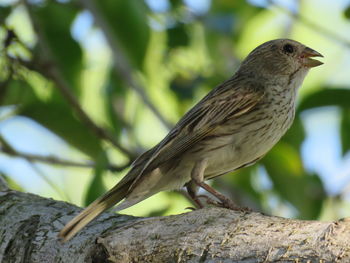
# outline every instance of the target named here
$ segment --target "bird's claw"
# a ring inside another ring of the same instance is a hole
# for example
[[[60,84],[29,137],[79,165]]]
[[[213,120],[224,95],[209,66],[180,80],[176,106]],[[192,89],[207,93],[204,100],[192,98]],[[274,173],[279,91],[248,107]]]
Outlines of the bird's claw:
[[[241,211],[241,208],[239,206],[235,205],[233,201],[227,198],[224,199],[219,202],[219,204],[221,207],[236,211]]]
[[[229,209],[234,211],[246,213],[252,212],[252,210],[250,208],[237,206],[237,205],[233,203],[230,199],[225,200],[220,202],[221,207]]]
[[[246,207],[240,207],[236,205],[233,201],[228,198],[223,198],[219,201],[214,200],[206,195],[199,195],[196,197],[206,199],[206,203],[213,206],[220,207],[228,209],[235,211],[244,212],[251,212],[252,210]],[[194,207],[188,207],[185,209],[188,209],[192,211],[200,209],[201,207],[198,208]]]
[[[224,200],[217,201],[211,200],[213,199],[208,198],[207,203],[215,206],[224,208],[229,209],[234,211],[243,212],[251,212],[252,210],[246,207],[240,207],[236,205],[233,201],[228,198],[222,199]]]

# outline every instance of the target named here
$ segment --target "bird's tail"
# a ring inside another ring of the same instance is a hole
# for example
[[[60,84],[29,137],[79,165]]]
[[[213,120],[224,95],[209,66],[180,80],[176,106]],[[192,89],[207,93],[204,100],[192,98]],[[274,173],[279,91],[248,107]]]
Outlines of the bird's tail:
[[[117,203],[124,199],[128,191],[131,182],[121,185],[117,185],[110,190],[105,194],[96,200],[92,203],[64,226],[64,228],[60,231],[59,236],[64,243],[70,239],[85,226],[96,217],[106,210],[110,208]]]

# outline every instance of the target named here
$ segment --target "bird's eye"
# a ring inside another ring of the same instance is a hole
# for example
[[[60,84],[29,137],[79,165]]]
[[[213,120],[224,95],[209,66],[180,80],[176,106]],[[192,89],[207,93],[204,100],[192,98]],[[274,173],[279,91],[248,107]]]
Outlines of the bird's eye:
[[[283,46],[283,50],[287,53],[293,53],[294,52],[294,48],[291,44],[287,44]]]

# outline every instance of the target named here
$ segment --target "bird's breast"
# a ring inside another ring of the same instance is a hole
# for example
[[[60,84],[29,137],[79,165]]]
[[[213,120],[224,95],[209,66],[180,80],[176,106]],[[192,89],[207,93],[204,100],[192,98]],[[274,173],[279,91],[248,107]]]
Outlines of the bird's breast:
[[[197,153],[201,155],[200,158],[207,157],[209,161],[206,171],[206,177],[208,178],[231,171],[235,170],[253,163],[263,157],[280,139],[285,133],[291,125],[294,118],[295,106],[295,92],[280,92],[282,88],[277,88],[274,92],[266,96],[254,109],[238,118],[230,120],[226,123],[215,130],[215,134],[209,136],[195,147],[192,151],[194,155]]]

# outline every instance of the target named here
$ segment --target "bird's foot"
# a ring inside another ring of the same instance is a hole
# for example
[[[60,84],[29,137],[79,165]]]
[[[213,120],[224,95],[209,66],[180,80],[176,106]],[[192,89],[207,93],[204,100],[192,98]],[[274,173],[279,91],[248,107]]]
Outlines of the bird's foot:
[[[226,197],[224,198],[223,198],[219,201],[215,201],[211,199],[208,199],[207,202],[208,203],[218,207],[220,207],[228,209],[235,211],[242,212],[249,212],[253,211],[249,208],[245,207],[241,207],[237,205],[230,199]]]
[[[203,208],[204,206],[200,200],[200,198],[206,199],[206,203],[209,204],[216,201],[213,200],[209,197],[205,195],[197,195],[195,196],[191,196],[192,200],[194,200],[197,205],[197,207],[187,207],[184,209],[188,209],[192,211],[193,211]]]

